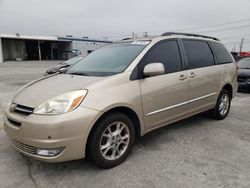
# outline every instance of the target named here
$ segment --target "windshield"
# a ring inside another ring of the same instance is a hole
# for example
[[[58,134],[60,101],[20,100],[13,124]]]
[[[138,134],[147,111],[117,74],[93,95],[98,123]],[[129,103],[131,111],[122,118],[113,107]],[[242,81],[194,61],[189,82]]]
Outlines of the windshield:
[[[242,59],[237,63],[239,64],[237,64],[239,69],[250,69],[250,59]]]
[[[89,76],[108,76],[123,72],[129,65],[145,47],[149,42],[150,41],[137,41],[133,42],[127,42],[116,44],[114,44],[108,45],[97,50],[93,52],[87,56],[78,63],[71,67],[66,73],[69,74],[73,74]]]
[[[69,65],[72,65],[76,63],[82,59],[84,57],[80,56],[75,56],[77,57],[74,57],[62,63]]]

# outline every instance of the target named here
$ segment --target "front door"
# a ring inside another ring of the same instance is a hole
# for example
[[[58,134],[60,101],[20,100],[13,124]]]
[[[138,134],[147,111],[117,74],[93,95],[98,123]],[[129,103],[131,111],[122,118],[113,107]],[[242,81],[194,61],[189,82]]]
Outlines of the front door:
[[[159,62],[164,64],[165,70],[165,74],[157,76],[144,78],[140,79],[140,83],[142,99],[144,117],[146,129],[149,130],[161,126],[185,115],[187,110],[188,98],[188,70],[182,70],[182,62],[179,48],[178,44],[176,40],[171,40],[159,43],[152,47],[142,60],[139,65],[139,74],[142,74],[144,66],[150,63],[154,63]]]

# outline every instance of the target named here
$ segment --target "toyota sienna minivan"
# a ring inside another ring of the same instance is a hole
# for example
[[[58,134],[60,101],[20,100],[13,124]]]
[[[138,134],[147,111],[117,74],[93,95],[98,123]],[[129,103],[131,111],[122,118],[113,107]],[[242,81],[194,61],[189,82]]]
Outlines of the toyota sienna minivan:
[[[220,120],[224,119],[229,113],[231,101],[237,90],[237,67],[231,55],[221,43],[216,38],[193,34],[167,32],[158,37],[132,40],[128,39],[100,48],[89,55],[63,73],[41,78],[30,83],[19,90],[5,110],[4,127],[13,147],[27,156],[46,162],[59,162],[84,158],[86,157],[102,168],[111,168],[123,162],[128,156],[131,151],[136,137],[140,137],[153,130],[196,114],[206,111],[214,118]]]

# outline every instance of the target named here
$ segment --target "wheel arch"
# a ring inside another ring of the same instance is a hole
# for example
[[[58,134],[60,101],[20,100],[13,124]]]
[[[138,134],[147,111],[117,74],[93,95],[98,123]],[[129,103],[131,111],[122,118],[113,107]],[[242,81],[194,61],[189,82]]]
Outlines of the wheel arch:
[[[112,113],[116,112],[120,112],[125,114],[133,121],[133,125],[135,130],[136,139],[137,138],[141,136],[141,129],[142,123],[141,123],[139,118],[135,111],[128,107],[122,106],[117,106],[119,107],[114,107],[104,112],[96,121],[90,131],[87,140],[85,152],[85,155],[88,155],[87,149],[88,150],[89,141],[97,126],[99,121],[100,121],[106,116],[107,116]]]
[[[233,88],[231,84],[228,83],[224,85],[222,89],[226,89],[230,94],[232,98],[233,96]]]

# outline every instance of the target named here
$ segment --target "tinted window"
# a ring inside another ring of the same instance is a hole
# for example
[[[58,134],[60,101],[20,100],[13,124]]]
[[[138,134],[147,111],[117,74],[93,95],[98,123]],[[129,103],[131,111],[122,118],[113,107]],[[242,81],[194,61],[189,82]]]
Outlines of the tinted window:
[[[159,62],[164,64],[165,69],[166,73],[170,73],[180,71],[181,69],[181,59],[179,50],[178,46],[177,41],[166,41],[168,42],[163,42],[153,47],[146,55],[143,60],[142,65],[144,66],[140,66],[143,68],[146,64]]]
[[[223,45],[219,43],[215,42],[211,42],[211,45],[215,53],[219,64],[229,63],[233,62],[233,60],[229,53]]]
[[[188,61],[189,67],[190,68],[197,68],[209,66],[214,64],[214,58],[210,48],[207,42],[203,41],[187,40],[183,40],[183,43]]]

